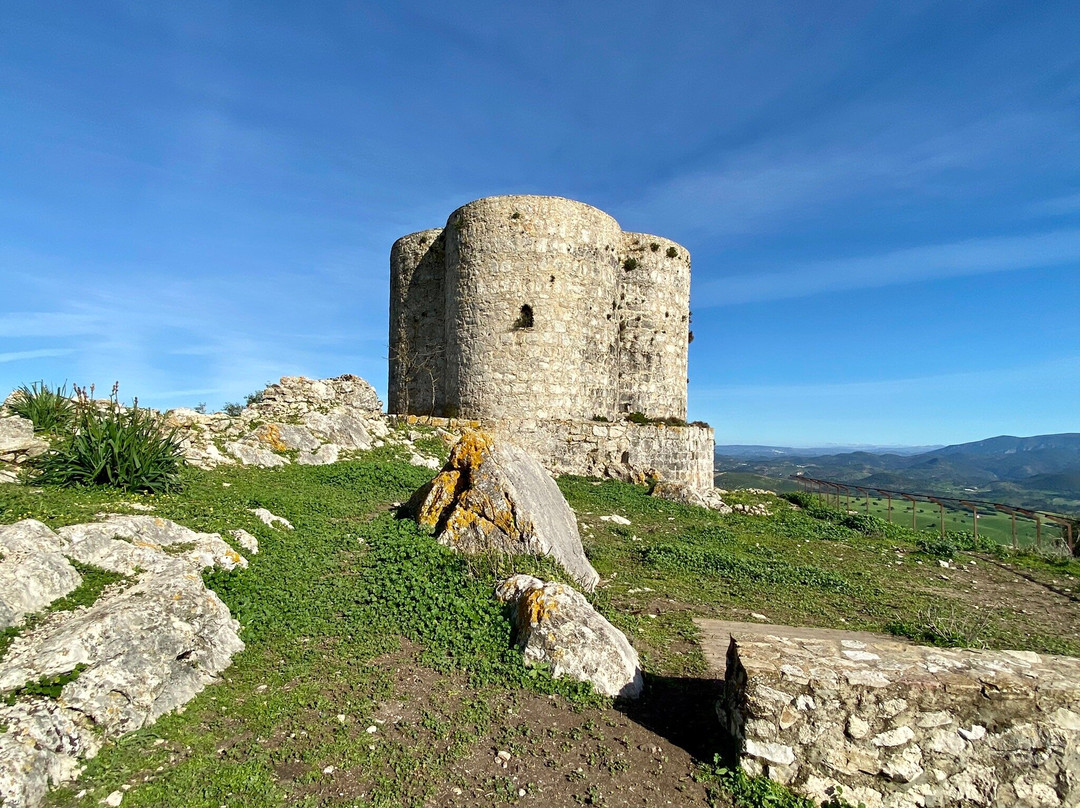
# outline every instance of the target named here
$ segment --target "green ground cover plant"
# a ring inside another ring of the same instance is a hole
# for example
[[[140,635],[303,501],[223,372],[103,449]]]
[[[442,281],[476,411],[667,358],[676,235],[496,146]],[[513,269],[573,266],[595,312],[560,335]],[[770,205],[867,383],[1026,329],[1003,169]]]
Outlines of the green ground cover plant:
[[[240,621],[246,647],[223,677],[180,712],[105,747],[78,782],[51,794],[48,806],[92,806],[126,784],[124,806],[418,806],[430,804],[618,804],[619,787],[654,782],[656,803],[800,807],[806,804],[776,786],[730,773],[721,777],[713,760],[721,745],[711,708],[716,699],[693,619],[703,617],[821,626],[891,632],[932,642],[1080,654],[1080,613],[1065,592],[1079,596],[1080,564],[1028,555],[988,556],[956,544],[949,559],[930,553],[920,533],[801,508],[774,496],[731,492],[728,502],[766,505],[770,516],[725,515],[650,497],[646,487],[577,477],[561,477],[559,485],[578,515],[584,546],[604,583],[590,599],[639,649],[647,675],[645,695],[638,705],[615,704],[579,684],[552,679],[549,670],[526,667],[515,649],[510,616],[491,597],[495,580],[515,570],[561,580],[562,572],[551,561],[500,556],[464,557],[442,547],[412,523],[396,519],[396,507],[432,476],[387,447],[322,467],[181,469],[183,491],[135,494],[107,487],[0,486],[0,524],[33,516],[54,527],[91,520],[99,512],[139,512],[134,504],[199,531],[249,530],[260,542],[248,569],[208,573],[206,579]],[[67,599],[84,605],[115,581],[84,570],[84,585]],[[990,608],[983,594],[1004,587],[1017,587],[1016,608]],[[294,531],[267,528],[249,510],[262,506],[294,523]],[[513,761],[506,771],[493,762],[496,750],[508,750]],[[600,519],[610,513],[625,516],[629,526]]]

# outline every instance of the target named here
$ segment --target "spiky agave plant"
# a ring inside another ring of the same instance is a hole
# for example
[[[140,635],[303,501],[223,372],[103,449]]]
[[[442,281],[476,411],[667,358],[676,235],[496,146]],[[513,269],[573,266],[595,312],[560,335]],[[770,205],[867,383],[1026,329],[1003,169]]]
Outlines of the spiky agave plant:
[[[42,380],[28,385],[22,385],[15,393],[9,406],[18,415],[31,421],[36,432],[59,434],[69,429],[73,421],[75,413],[74,404],[67,390],[67,384],[54,388],[49,386]]]
[[[180,488],[180,470],[183,460],[175,429],[167,430],[160,417],[147,409],[139,409],[137,397],[130,408],[121,407],[118,398],[118,384],[114,384],[108,403],[102,407],[95,404],[84,388],[76,388],[77,400],[73,431],[70,437],[43,457],[39,464],[41,471],[38,482],[63,486],[109,486],[132,492],[162,493]]]

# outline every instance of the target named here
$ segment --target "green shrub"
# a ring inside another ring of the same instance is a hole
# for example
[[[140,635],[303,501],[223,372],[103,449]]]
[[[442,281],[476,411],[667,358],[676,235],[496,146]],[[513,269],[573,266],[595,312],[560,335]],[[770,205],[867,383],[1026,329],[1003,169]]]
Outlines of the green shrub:
[[[634,258],[626,258],[623,263],[623,268],[628,271],[633,271],[639,266],[639,262]]]
[[[79,395],[72,434],[39,462],[40,474],[37,482],[62,486],[81,486],[104,485],[132,492],[161,493],[179,488],[182,456],[175,430],[166,430],[159,416],[138,407],[138,398],[131,409],[120,407],[117,396],[118,388],[115,384],[108,405],[101,409],[91,401],[84,391],[75,390]]]
[[[669,247],[666,251],[666,255],[670,258],[674,258],[678,256],[678,251],[673,247]]]
[[[36,432],[57,433],[63,432],[70,428],[74,415],[74,405],[68,393],[66,384],[53,389],[42,380],[29,386],[24,385],[19,388],[12,402],[11,407],[17,415],[32,421]]]
[[[230,417],[236,417],[240,415],[244,409],[244,405],[234,402],[226,402],[223,407],[223,412]]]

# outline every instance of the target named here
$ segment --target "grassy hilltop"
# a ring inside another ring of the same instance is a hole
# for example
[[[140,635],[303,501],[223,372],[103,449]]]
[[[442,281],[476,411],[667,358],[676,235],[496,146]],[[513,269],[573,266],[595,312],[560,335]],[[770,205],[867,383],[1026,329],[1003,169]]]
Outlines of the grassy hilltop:
[[[657,805],[802,805],[792,797],[770,797],[771,787],[717,774],[712,757],[723,750],[712,706],[717,695],[696,642],[693,616],[873,630],[940,644],[981,645],[1080,655],[1080,562],[971,549],[959,535],[946,542],[876,520],[822,510],[807,500],[801,510],[771,495],[731,494],[731,502],[766,503],[771,516],[725,515],[651,498],[643,487],[578,478],[558,481],[579,519],[587,553],[604,581],[591,600],[641,651],[648,682],[640,704],[614,704],[576,683],[553,680],[545,670],[526,668],[512,644],[511,622],[491,595],[495,580],[513,570],[561,578],[552,562],[527,558],[463,557],[443,548],[410,522],[395,519],[394,508],[432,475],[383,448],[331,466],[291,466],[270,470],[228,467],[209,472],[186,469],[182,493],[137,496],[106,489],[0,486],[0,524],[33,516],[53,527],[90,520],[99,512],[133,512],[133,503],[196,530],[222,533],[240,527],[258,536],[261,550],[247,570],[209,573],[206,580],[241,622],[246,646],[220,683],[207,689],[182,711],[106,747],[77,782],[52,794],[51,806],[94,806],[116,789],[126,789],[123,806],[196,806]],[[262,506],[294,523],[295,531],[267,528],[248,509]],[[611,513],[627,517],[629,526],[599,519]]]

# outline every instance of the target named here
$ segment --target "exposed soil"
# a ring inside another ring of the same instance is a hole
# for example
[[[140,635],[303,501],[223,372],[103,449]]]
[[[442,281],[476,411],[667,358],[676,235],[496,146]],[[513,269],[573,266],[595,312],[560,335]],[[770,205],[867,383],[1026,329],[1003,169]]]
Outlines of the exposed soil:
[[[379,661],[391,678],[391,695],[375,707],[375,732],[356,726],[357,741],[379,748],[385,771],[373,778],[355,779],[346,764],[337,766],[329,776],[312,776],[334,763],[280,765],[276,770],[280,783],[296,796],[328,803],[369,799],[377,792],[379,777],[396,778],[395,763],[404,755],[427,760],[446,773],[438,783],[418,776],[405,804],[421,806],[489,806],[495,804],[562,806],[707,806],[706,788],[693,778],[699,760],[710,760],[722,741],[714,711],[717,683],[712,680],[650,678],[638,704],[620,704],[614,709],[576,708],[563,698],[524,691],[472,691],[461,674],[441,674],[417,662],[414,648]],[[489,719],[478,732],[469,731],[479,702]]]

